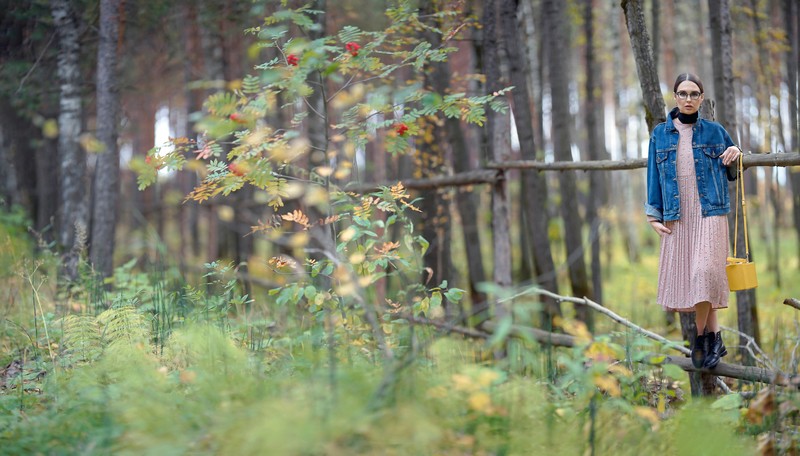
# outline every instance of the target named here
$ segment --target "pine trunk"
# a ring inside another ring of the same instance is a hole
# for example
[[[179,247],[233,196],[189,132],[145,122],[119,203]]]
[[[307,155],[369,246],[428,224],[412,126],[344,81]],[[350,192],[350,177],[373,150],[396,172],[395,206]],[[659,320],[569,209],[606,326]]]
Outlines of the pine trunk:
[[[492,187],[492,216],[494,284],[500,287],[507,287],[511,285],[511,248],[509,207],[507,183],[505,179],[499,179]],[[482,60],[483,70],[486,80],[485,93],[493,93],[501,88],[499,50],[497,31],[497,7],[496,0],[487,0],[484,5],[483,22]],[[487,114],[485,143],[486,157],[495,162],[503,162],[508,160],[508,150],[497,147],[496,137],[499,129],[498,114],[488,109]],[[494,316],[501,318],[509,314],[510,310],[509,306],[500,304],[494,310]]]
[[[586,100],[584,108],[586,127],[588,156],[589,160],[599,160],[606,159],[605,147],[600,138],[600,116],[602,112],[602,103],[598,84],[594,78],[601,73],[595,59],[594,32],[594,20],[593,13],[597,8],[593,1],[587,1],[583,10],[586,41],[585,53],[586,74],[585,78]],[[590,226],[589,239],[591,247],[591,265],[592,287],[596,302],[603,304],[600,230],[601,222],[599,215],[599,210],[605,198],[606,188],[606,173],[592,172],[589,175],[589,191],[586,217]]]
[[[98,50],[97,73],[97,138],[103,145],[103,150],[98,156],[95,170],[90,260],[96,273],[103,277],[111,277],[113,270],[114,240],[117,217],[117,203],[119,196],[119,152],[117,144],[119,108],[117,61],[118,32],[120,0],[100,0],[100,32]]]
[[[572,152],[571,129],[572,119],[569,107],[570,94],[569,89],[570,74],[569,65],[570,46],[569,27],[566,14],[566,4],[560,0],[545,0],[544,7],[548,33],[547,57],[548,73],[551,90],[552,136],[555,161],[572,161]],[[582,236],[583,223],[579,211],[575,172],[567,171],[559,174],[560,202],[561,214],[564,226],[564,236],[567,253],[567,263],[573,295],[594,298],[587,277]],[[583,305],[576,305],[576,317],[592,328],[593,313]]]
[[[540,286],[554,293],[558,293],[558,288],[548,232],[549,218],[547,214],[546,185],[544,174],[534,170],[523,170],[521,174],[522,180],[521,203],[524,216],[526,236],[533,248],[534,269],[540,276],[533,278]],[[525,59],[518,44],[520,40],[516,18],[518,5],[516,0],[502,0],[501,27],[504,33],[505,49],[509,64],[511,85],[515,87],[513,91],[513,111],[522,159],[527,160],[537,160],[531,108],[532,104],[529,98],[528,77],[524,63]],[[552,328],[553,318],[561,315],[561,310],[558,302],[550,298],[543,298],[542,327]]]

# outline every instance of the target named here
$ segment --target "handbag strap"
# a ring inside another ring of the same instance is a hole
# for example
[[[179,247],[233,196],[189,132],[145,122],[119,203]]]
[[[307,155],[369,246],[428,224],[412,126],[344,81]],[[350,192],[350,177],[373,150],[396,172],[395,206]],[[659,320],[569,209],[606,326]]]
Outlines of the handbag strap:
[[[744,236],[745,244],[745,259],[749,262],[749,243],[747,227],[746,204],[744,190],[743,167],[743,152],[742,154],[740,149],[740,154],[738,158],[738,172],[736,188],[737,195],[735,224],[734,233],[734,256],[738,255],[737,243],[738,239],[738,228],[739,220],[738,213],[740,202],[741,202],[743,217]]]

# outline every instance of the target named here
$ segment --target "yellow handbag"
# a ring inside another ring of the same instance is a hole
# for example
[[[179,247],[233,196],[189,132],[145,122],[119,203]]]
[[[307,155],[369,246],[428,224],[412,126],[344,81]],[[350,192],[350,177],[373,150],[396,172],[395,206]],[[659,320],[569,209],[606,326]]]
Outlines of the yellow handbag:
[[[743,154],[740,154],[738,161],[738,179],[736,185],[737,200],[736,203],[736,213],[734,233],[734,246],[733,255],[737,255],[738,225],[738,213],[740,202],[742,207],[745,245],[745,258],[731,257],[727,258],[726,272],[730,290],[735,291],[745,290],[755,288],[758,286],[755,266],[754,262],[749,261],[749,249],[747,227],[746,207],[744,191],[743,160]]]

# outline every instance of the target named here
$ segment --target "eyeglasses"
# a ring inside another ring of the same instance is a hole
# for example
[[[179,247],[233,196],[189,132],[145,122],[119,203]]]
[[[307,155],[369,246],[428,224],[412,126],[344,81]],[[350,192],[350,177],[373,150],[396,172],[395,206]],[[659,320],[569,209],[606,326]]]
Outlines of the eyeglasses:
[[[680,91],[676,93],[676,95],[680,100],[685,100],[689,98],[693,101],[697,101],[703,93],[695,91],[689,92],[684,91]]]

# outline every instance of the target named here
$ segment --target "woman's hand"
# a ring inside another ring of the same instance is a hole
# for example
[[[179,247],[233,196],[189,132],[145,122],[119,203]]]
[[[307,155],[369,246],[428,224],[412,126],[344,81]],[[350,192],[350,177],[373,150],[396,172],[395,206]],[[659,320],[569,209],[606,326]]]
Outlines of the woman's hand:
[[[725,150],[721,156],[722,162],[724,166],[729,166],[735,162],[739,157],[742,153],[737,146],[731,146]]]
[[[659,236],[663,237],[663,236],[671,234],[671,230],[666,227],[663,223],[657,220],[649,220],[650,225]]]

